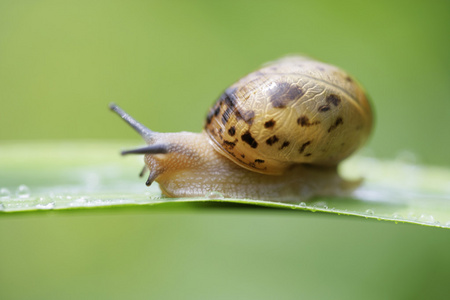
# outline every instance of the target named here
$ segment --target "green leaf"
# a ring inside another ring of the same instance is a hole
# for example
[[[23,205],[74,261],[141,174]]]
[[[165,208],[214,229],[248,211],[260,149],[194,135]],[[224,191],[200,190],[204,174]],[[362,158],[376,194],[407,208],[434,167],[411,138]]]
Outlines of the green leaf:
[[[142,157],[123,158],[118,155],[119,150],[132,145],[128,142],[58,142],[24,143],[12,142],[0,145],[0,212],[14,212],[35,210],[82,209],[105,206],[144,205],[159,205],[167,203],[214,202],[233,203],[331,213],[341,215],[350,215],[381,220],[412,223],[430,226],[450,228],[450,170],[443,168],[418,165],[410,159],[411,155],[407,153],[402,159],[387,161],[369,157],[357,156],[345,162],[341,167],[341,173],[347,178],[364,178],[364,183],[353,193],[352,197],[326,197],[315,198],[308,202],[286,203],[263,201],[255,199],[226,199],[214,191],[202,198],[163,198],[156,183],[149,188],[144,185],[144,180],[136,177],[142,165]]]

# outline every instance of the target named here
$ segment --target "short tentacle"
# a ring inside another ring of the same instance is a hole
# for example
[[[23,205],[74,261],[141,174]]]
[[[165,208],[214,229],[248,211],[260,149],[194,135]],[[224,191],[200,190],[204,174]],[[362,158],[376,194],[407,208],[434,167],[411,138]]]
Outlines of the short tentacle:
[[[143,177],[147,171],[148,169],[147,165],[144,165],[144,166],[139,174],[139,177]]]
[[[145,186],[150,186],[153,182],[160,174],[158,172],[152,171],[151,171],[145,184],[147,185]]]

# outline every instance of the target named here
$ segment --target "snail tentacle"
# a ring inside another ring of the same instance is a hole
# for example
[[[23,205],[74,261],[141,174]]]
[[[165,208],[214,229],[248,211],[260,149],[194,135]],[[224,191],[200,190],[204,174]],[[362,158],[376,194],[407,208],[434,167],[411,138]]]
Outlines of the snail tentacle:
[[[118,115],[137,132],[140,134],[147,143],[151,143],[154,137],[155,133],[132,117],[122,109],[114,103],[111,103],[109,106],[110,109]]]
[[[135,154],[164,154],[169,152],[168,147],[165,145],[158,144],[156,145],[149,145],[144,147],[128,150],[122,151],[121,153],[122,155]]]
[[[147,165],[144,165],[140,173],[139,172],[139,177],[143,177],[144,176],[148,169]]]

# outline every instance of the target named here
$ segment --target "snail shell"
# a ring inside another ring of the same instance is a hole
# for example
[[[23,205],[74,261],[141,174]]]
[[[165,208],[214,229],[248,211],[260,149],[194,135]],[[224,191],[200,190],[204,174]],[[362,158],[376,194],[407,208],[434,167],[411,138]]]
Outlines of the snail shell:
[[[211,109],[207,117],[205,129],[212,141],[215,149],[242,167],[265,174],[280,174],[293,164],[304,163],[328,166],[335,165],[347,157],[364,144],[371,130],[372,116],[369,103],[361,86],[346,73],[333,66],[302,57],[288,57],[267,65],[241,79],[226,90]]]
[[[225,90],[207,114],[204,132],[198,133],[183,132],[175,133],[160,133],[151,131],[113,103],[109,107],[139,133],[147,143],[145,147],[121,152],[124,154],[144,154],[145,169],[151,171],[146,184],[157,181],[166,196],[174,197],[204,196],[216,191],[225,197],[261,199],[279,201],[303,201],[315,195],[341,195],[349,192],[359,184],[342,179],[337,172],[337,164],[362,146],[369,136],[372,126],[372,115],[370,106],[362,87],[345,72],[333,66],[303,57],[287,57],[269,64],[243,78]]]

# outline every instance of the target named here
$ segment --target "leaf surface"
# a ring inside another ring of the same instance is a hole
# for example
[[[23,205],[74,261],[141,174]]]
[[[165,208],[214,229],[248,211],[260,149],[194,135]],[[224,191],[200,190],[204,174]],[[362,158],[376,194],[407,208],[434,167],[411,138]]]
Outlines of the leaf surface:
[[[0,212],[14,212],[40,210],[83,209],[106,206],[159,205],[167,203],[215,202],[235,203],[269,207],[348,215],[398,222],[406,222],[430,226],[450,228],[450,170],[443,168],[419,165],[405,159],[391,160],[382,160],[370,157],[357,156],[345,162],[341,167],[341,173],[347,178],[364,178],[363,184],[353,193],[352,197],[319,197],[306,202],[292,203],[269,202],[256,199],[228,199],[213,191],[202,198],[163,198],[156,183],[149,188],[144,185],[145,180],[137,178],[142,162],[142,157],[131,157],[123,158],[118,155],[119,150],[132,145],[128,142],[46,142],[36,143],[24,142],[4,143],[0,146]]]

